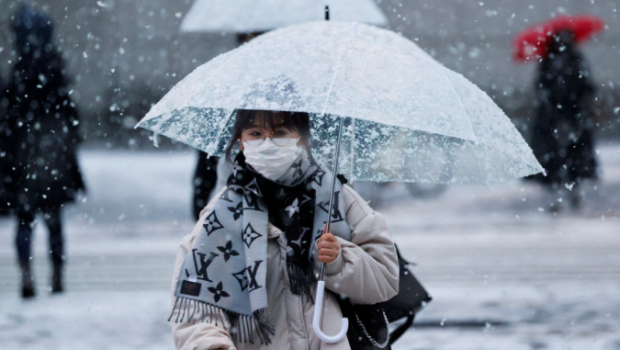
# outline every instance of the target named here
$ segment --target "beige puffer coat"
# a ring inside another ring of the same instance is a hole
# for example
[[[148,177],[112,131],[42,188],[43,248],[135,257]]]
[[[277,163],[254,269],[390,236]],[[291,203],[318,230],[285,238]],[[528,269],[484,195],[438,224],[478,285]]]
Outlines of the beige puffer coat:
[[[256,337],[254,344],[241,343],[235,344],[224,327],[201,321],[182,323],[173,322],[179,310],[173,310],[171,325],[176,349],[193,350],[224,349],[255,350],[259,349],[324,350],[346,350],[350,349],[346,336],[341,342],[334,344],[325,344],[313,333],[312,324],[314,305],[303,296],[295,295],[290,292],[289,283],[286,271],[286,241],[282,231],[270,224],[268,239],[268,267],[266,279],[268,294],[268,310],[269,320],[275,327],[275,333],[271,338],[272,343],[268,346],[262,345]],[[336,260],[326,265],[325,274],[326,289],[335,293],[348,295],[354,303],[372,304],[388,300],[397,294],[398,290],[399,267],[393,241],[388,233],[385,219],[378,213],[374,212],[362,198],[350,187],[345,185],[343,193],[346,211],[346,219],[352,230],[351,242],[338,238],[341,250]],[[175,290],[182,264],[202,226],[202,222],[216,204],[213,199],[202,213],[198,222],[192,232],[183,239],[178,250],[172,282],[172,294]],[[323,315],[323,331],[330,335],[335,334],[340,328],[342,315],[334,294],[326,293]],[[319,264],[315,253],[315,271],[319,272]],[[316,284],[313,288],[313,296],[316,290]]]

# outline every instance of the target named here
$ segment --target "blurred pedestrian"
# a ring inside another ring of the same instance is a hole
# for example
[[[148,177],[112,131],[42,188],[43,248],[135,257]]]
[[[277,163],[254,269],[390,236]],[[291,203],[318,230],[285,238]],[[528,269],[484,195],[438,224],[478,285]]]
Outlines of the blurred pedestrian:
[[[7,160],[7,148],[9,145],[9,135],[6,110],[7,109],[8,101],[5,97],[6,93],[6,89],[3,78],[0,73],[0,216],[9,215],[8,198],[8,194],[6,188],[5,182],[8,181],[7,175],[9,170],[9,164]]]
[[[536,87],[537,112],[533,127],[531,146],[537,158],[546,171],[548,176],[536,175],[533,178],[544,185],[555,193],[560,193],[558,200],[551,204],[551,211],[557,211],[565,193],[569,194],[568,202],[575,208],[579,207],[582,200],[582,194],[579,187],[583,180],[597,178],[597,163],[594,146],[594,130],[593,105],[595,88],[588,65],[576,45],[574,33],[568,30],[563,30],[554,35],[548,43],[548,54],[541,60]]]
[[[49,232],[49,249],[53,268],[51,285],[53,294],[64,290],[62,275],[65,258],[61,212],[64,204],[74,201],[79,190],[86,189],[78,165],[76,151],[80,138],[78,131],[79,121],[77,109],[71,99],[63,60],[60,52],[53,43],[53,23],[47,15],[23,4],[15,13],[12,22],[12,28],[14,33],[16,58],[8,83],[6,98],[8,111],[6,132],[10,140],[6,158],[10,163],[10,170],[7,176],[7,184],[11,206],[17,217],[17,231],[15,243],[22,277],[21,294],[24,299],[35,296],[34,278],[31,267],[33,230],[36,214],[41,213]]]

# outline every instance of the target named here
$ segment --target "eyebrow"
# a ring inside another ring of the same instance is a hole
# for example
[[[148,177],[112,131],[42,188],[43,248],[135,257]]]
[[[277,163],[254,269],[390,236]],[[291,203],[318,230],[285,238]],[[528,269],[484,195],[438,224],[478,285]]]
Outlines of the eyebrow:
[[[274,124],[274,128],[282,127],[286,127],[287,126],[283,123],[279,123],[281,124]],[[262,125],[258,125],[254,124],[255,125],[250,126],[250,128],[265,127],[265,126],[261,124]]]

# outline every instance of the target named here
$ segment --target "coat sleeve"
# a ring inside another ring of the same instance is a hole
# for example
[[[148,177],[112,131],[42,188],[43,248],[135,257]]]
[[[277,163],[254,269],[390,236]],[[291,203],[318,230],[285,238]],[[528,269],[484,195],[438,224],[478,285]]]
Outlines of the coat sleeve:
[[[221,349],[232,350],[236,349],[230,335],[226,330],[231,326],[227,323],[222,324],[225,320],[223,315],[207,314],[206,321],[202,321],[197,315],[189,322],[176,322],[175,320],[181,312],[175,303],[176,299],[174,295],[183,263],[195,240],[202,227],[202,223],[215,204],[215,200],[212,200],[206,208],[201,213],[199,220],[191,233],[183,238],[179,246],[177,253],[171,286],[172,310],[170,321],[174,341],[176,349],[181,350],[219,350]],[[207,321],[217,319],[218,325]],[[219,198],[218,194],[215,198]]]
[[[340,252],[336,260],[326,265],[325,272],[325,278],[326,288],[336,293],[348,296],[354,303],[363,304],[373,304],[389,300],[398,293],[399,279],[399,266],[394,243],[387,230],[387,225],[382,215],[372,210],[364,200],[350,187],[344,185],[344,198],[346,205],[346,219],[352,230],[352,236],[350,242],[338,237]],[[320,263],[315,259],[318,267]]]

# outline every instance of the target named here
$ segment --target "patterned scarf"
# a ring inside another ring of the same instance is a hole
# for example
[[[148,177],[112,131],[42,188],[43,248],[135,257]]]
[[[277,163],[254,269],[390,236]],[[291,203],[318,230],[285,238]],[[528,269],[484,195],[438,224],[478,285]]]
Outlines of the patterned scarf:
[[[235,341],[252,342],[255,330],[262,344],[269,344],[274,331],[267,319],[268,298],[266,287],[268,225],[270,222],[283,230],[287,241],[287,270],[292,293],[310,295],[311,287],[315,281],[313,270],[313,255],[315,244],[325,225],[331,194],[331,174],[310,162],[305,156],[300,156],[283,177],[274,182],[263,177],[246,164],[242,152],[234,160],[233,172],[228,181],[228,185],[203,223],[204,228],[195,241],[191,251],[184,261],[175,294],[177,298],[174,309],[179,308],[175,322],[191,321],[196,313],[205,321],[218,322],[207,318],[207,314],[223,314],[231,324],[230,332]],[[346,240],[350,240],[350,229],[344,218],[344,202],[342,196],[342,185],[337,181],[332,214],[332,233]]]

